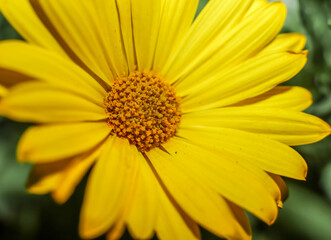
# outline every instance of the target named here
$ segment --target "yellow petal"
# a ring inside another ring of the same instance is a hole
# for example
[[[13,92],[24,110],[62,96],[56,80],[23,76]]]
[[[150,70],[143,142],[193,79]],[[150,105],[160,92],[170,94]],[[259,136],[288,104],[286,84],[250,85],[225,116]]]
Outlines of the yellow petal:
[[[223,38],[227,34],[227,30],[236,26],[241,20],[251,3],[251,0],[224,1],[222,0],[214,0],[208,2],[208,3],[193,23],[193,24],[177,52],[171,56],[163,70],[163,74],[165,74],[169,80],[173,81],[178,78],[174,77],[180,75],[183,68],[187,66],[188,63],[197,59],[199,55],[207,50],[209,46],[218,47],[213,40],[222,36]]]
[[[195,52],[188,58],[183,59],[179,56],[173,64],[173,69],[164,76],[171,81],[187,82],[188,81],[199,81],[202,77],[202,82],[207,76],[211,76],[227,68],[232,67],[243,61],[262,50],[277,34],[280,30],[286,17],[286,9],[284,4],[280,2],[274,2],[267,5],[256,12],[226,33],[220,34],[207,44],[204,50]]]
[[[103,98],[105,91],[96,81],[70,60],[66,59],[54,52],[20,41],[14,41],[5,41],[0,44],[0,70],[1,82],[7,86],[11,86],[17,83],[32,78],[47,83],[60,86],[83,94],[89,99],[97,103],[102,106]]]
[[[12,88],[10,92],[0,101],[0,112],[6,116],[17,121],[34,122],[46,122],[50,123],[82,121],[93,121],[105,119],[107,117],[103,107],[94,103],[82,96],[69,90],[51,86],[51,85],[39,82],[29,82],[20,84]]]
[[[174,156],[157,149],[152,149],[147,155],[156,171],[160,177],[166,188],[174,199],[189,216],[206,229],[223,238],[237,238],[245,239],[240,230],[241,228],[235,219],[234,215],[224,199],[220,196],[212,189],[207,185],[205,180],[201,178],[201,174],[196,175],[196,172],[192,173],[192,167],[185,169],[186,165],[185,163],[190,160],[184,156],[182,154],[180,158],[175,158]],[[196,169],[198,173],[202,169]],[[210,174],[209,172],[204,174]]]
[[[297,111],[302,111],[308,108],[312,103],[312,96],[310,92],[306,89],[301,87],[278,86],[265,93],[252,98],[246,99],[235,104],[231,105],[232,106],[240,107],[243,106],[253,107],[270,108],[279,108]]]
[[[159,31],[159,27],[161,14],[162,0],[143,0],[145,1],[137,0],[131,0],[132,8],[132,20],[134,36],[135,47],[137,60],[138,70],[141,71],[147,71],[151,70],[154,58],[157,39]]]
[[[137,154],[137,149],[128,143],[128,141],[115,137],[111,137],[107,142],[100,157],[92,171],[87,184],[84,200],[81,213],[79,230],[81,238],[95,238],[106,232],[118,218],[123,210],[127,194],[130,192],[130,186],[132,182],[132,178],[135,174],[137,166],[135,157]]]
[[[13,71],[6,69],[0,67],[0,78],[1,88],[3,88],[3,93],[7,93],[10,88],[15,85],[26,81],[31,81],[31,77],[29,77],[26,75]]]
[[[134,151],[135,156],[133,157],[135,162],[136,170],[132,171],[132,176],[129,176],[130,180],[130,181],[127,186],[128,187],[127,192],[123,199],[123,206],[121,210],[121,212],[118,218],[117,218],[107,234],[107,240],[115,240],[120,239],[123,234],[125,230],[125,226],[128,221],[129,215],[130,212],[133,207],[132,205],[134,201],[134,194],[136,193],[136,189],[139,188],[138,181],[140,173],[141,175],[140,167],[140,163],[141,163],[139,159],[143,159],[143,158],[140,152],[136,151]],[[151,178],[148,180],[152,181],[155,179]],[[139,222],[138,224],[138,229],[141,225]],[[150,222],[147,218],[147,226],[149,222]],[[141,227],[145,230],[146,230],[146,227]],[[142,208],[146,209],[146,205]],[[153,206],[149,206],[152,208],[153,210]],[[153,224],[152,229],[154,225],[155,224]],[[137,233],[141,233],[141,231],[139,232]],[[145,223],[145,218],[144,221]]]
[[[262,54],[266,54],[271,52],[282,51],[291,51],[297,53],[299,53],[305,46],[306,42],[306,38],[304,35],[296,33],[288,33],[284,34],[280,34],[260,53]]]
[[[29,162],[38,163],[55,161],[76,155],[89,150],[96,146],[106,138],[110,133],[110,129],[105,122],[93,122],[87,123],[74,123],[37,126],[31,127],[25,132],[20,140],[17,151],[18,155],[18,159],[22,162]]]
[[[34,11],[30,4],[29,0],[1,0],[0,3],[1,8],[1,12],[14,28],[19,32],[21,36],[29,42],[57,52],[63,56],[67,56],[64,51],[42,23],[37,15]]]
[[[100,81],[110,82],[112,79],[112,73],[107,62],[99,33],[98,27],[100,24],[95,12],[93,10],[93,1],[80,1],[80,4],[74,1],[59,0],[55,1],[43,0],[32,0],[30,2],[34,10],[47,29],[61,46],[70,58],[93,76]]]
[[[291,146],[313,143],[319,141],[327,136],[331,133],[331,129],[329,125],[322,120],[312,115],[304,113],[276,108],[265,108],[243,107],[231,107],[227,108],[214,109],[187,114],[182,118],[182,124],[186,126],[191,125],[237,129],[254,133],[279,141]]]
[[[123,43],[125,50],[128,66],[130,72],[137,70],[136,56],[134,43],[133,32],[133,28],[131,10],[131,0],[116,0],[116,4],[117,4],[120,23],[122,38]]]
[[[8,91],[4,86],[0,85],[0,97],[4,96],[4,94],[5,96]]]
[[[279,176],[274,174],[269,173],[269,174],[273,179],[278,186],[281,192],[281,201],[278,202],[278,205],[279,207],[283,207],[283,203],[285,202],[288,197],[289,193],[288,188],[286,184],[282,178],[282,177]]]
[[[234,161],[242,162],[246,162],[262,169],[268,172],[296,179],[303,180],[305,179],[307,172],[307,165],[303,158],[294,150],[286,145],[271,139],[255,134],[234,129],[220,128],[216,128],[186,125],[182,124],[180,129],[177,134],[179,136],[188,139],[194,143],[221,154],[229,153],[236,157]]]
[[[197,240],[201,239],[200,232],[198,225],[185,213],[180,208],[177,203],[176,203],[168,197],[162,188],[159,186],[157,187],[159,208],[158,215],[156,225],[156,232],[159,239],[165,240],[184,239],[188,239]]]
[[[230,207],[234,213],[237,220],[240,224],[245,232],[247,233],[247,239],[252,239],[252,233],[250,224],[249,220],[246,215],[244,210],[240,207],[233,203],[229,201],[228,202],[228,203]]]
[[[178,49],[180,44],[185,36],[188,32],[192,24],[194,17],[196,13],[199,0],[170,0],[168,1],[164,1],[164,5],[162,9],[161,20],[155,55],[153,70],[157,72],[162,72],[166,62]]]
[[[251,59],[227,71],[210,77],[200,84],[193,85],[191,81],[191,87],[185,85],[188,89],[183,89],[183,85],[175,87],[179,95],[185,95],[189,93],[189,95],[183,99],[182,108],[184,112],[188,112],[230,105],[245,99],[257,96],[273,88],[277,85],[288,80],[297,74],[304,66],[307,60],[306,53],[296,54],[284,52],[260,56]]]
[[[277,202],[281,200],[281,193],[277,185],[269,175],[262,169],[254,165],[253,165],[246,161],[237,161],[238,156],[222,151],[224,152],[219,152],[219,155],[215,157],[216,162],[220,158],[231,166],[237,169],[238,169],[238,166],[233,165],[233,160],[240,167],[237,173],[239,174],[238,178],[244,177],[243,174],[247,174],[245,175],[247,179],[252,179],[250,182],[246,183],[246,180],[245,183],[245,188],[251,189],[250,188],[254,188],[254,183],[257,184],[262,184],[264,188],[271,196]],[[233,188],[238,188],[238,186],[237,186]],[[252,185],[251,187],[248,184]],[[217,162],[215,166],[218,164]],[[223,182],[226,180],[222,180]],[[256,181],[257,179],[258,183]]]
[[[125,226],[123,222],[118,221],[116,222],[115,223],[107,234],[106,239],[109,240],[116,240],[120,239],[123,234],[124,234],[125,230]]]
[[[158,193],[156,189],[157,187],[156,179],[150,168],[141,154],[140,153],[136,160],[139,167],[139,171],[136,183],[136,187],[135,192],[132,197],[132,204],[130,207],[131,209],[128,215],[127,221],[130,232],[134,238],[139,239],[150,239],[153,235],[155,226],[157,210],[161,206],[158,206],[158,202],[157,197]]]
[[[27,183],[26,186],[29,192],[35,194],[45,194],[50,192],[54,190],[58,185],[59,184],[70,161],[70,160],[65,159],[67,160],[65,160],[49,163],[36,164],[32,169]]]
[[[188,172],[202,183],[212,188],[226,198],[251,212],[264,221],[269,224],[273,223],[277,216],[277,209],[275,199],[269,192],[268,188],[261,183],[257,177],[235,161],[224,154],[215,154],[203,148],[197,146],[185,140],[174,137],[170,142],[164,145],[165,148],[173,158],[172,161],[176,163],[184,172]]]
[[[52,196],[55,201],[60,204],[66,202],[72,194],[76,187],[82,179],[89,169],[99,156],[102,149],[103,143],[99,146],[86,153],[79,156],[75,157],[67,164],[66,168],[63,173],[61,178],[56,187],[52,192]]]
[[[143,156],[139,153],[136,160],[139,167],[139,171],[135,189],[136,191],[134,195],[132,195],[132,200],[127,221],[129,230],[134,237],[138,239],[145,239],[149,238],[155,229],[156,232],[160,239],[200,239],[200,233],[198,225],[180,209],[178,205],[168,197],[164,190],[159,183],[155,175]],[[111,236],[107,239],[116,239],[115,236]]]
[[[249,9],[245,17],[249,17],[251,14],[268,4],[268,0],[253,0],[252,4]]]
[[[121,32],[121,24],[118,11],[118,6],[114,0],[112,1],[87,1],[90,3],[85,6],[90,7],[91,11],[94,10],[92,13],[96,21],[95,27],[98,32],[97,35],[100,39],[99,40],[105,50],[103,50],[106,59],[115,77],[127,75],[128,71],[128,66],[125,55],[125,51],[123,47],[122,37]],[[90,6],[92,2],[94,8]]]
[[[90,151],[81,155],[59,161],[47,163],[39,163],[35,165],[30,173],[30,176],[27,183],[27,188],[30,193],[37,194],[44,194],[52,192],[52,197],[59,203],[65,203],[72,194],[74,190],[85,174],[93,163],[100,152],[100,145],[99,148]]]

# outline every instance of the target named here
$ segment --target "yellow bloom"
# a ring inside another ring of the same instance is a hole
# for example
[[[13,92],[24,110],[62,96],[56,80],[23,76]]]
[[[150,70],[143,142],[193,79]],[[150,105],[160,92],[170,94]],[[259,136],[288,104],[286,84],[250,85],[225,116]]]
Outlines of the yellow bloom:
[[[272,224],[277,216],[278,208],[286,196],[286,187],[281,176],[304,180],[307,172],[306,162],[291,146],[313,143],[322,139],[330,134],[330,126],[318,118],[301,112],[311,104],[311,94],[301,87],[276,87],[298,73],[306,64],[305,38],[299,34],[278,34],[286,16],[285,6],[281,2],[268,3],[263,0],[212,0],[193,22],[199,0],[56,0],[0,0],[0,7],[3,14],[28,42],[10,41],[0,43],[0,80],[10,91],[1,99],[0,112],[13,120],[38,123],[26,131],[18,146],[19,161],[35,163],[28,184],[29,192],[40,194],[51,193],[56,202],[63,203],[68,199],[83,176],[93,166],[87,185],[80,221],[80,235],[84,238],[93,238],[108,232],[108,239],[118,239],[126,227],[134,238],[144,239],[152,237],[155,232],[160,239],[200,239],[198,224],[221,237],[229,239],[251,239],[249,224],[243,209],[247,210],[268,224]]]

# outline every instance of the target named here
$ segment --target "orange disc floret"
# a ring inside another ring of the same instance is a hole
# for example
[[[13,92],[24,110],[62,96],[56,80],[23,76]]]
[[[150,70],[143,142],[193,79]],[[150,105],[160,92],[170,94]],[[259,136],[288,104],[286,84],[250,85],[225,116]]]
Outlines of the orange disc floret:
[[[150,73],[142,73],[137,71],[132,73],[127,77],[123,77],[116,79],[111,90],[108,93],[104,100],[109,125],[112,129],[112,133],[122,138],[127,138],[131,144],[135,145],[140,152],[146,152],[155,147],[157,147],[166,142],[175,134],[181,118],[180,102],[180,98],[176,96],[175,89],[161,78],[154,74]]]

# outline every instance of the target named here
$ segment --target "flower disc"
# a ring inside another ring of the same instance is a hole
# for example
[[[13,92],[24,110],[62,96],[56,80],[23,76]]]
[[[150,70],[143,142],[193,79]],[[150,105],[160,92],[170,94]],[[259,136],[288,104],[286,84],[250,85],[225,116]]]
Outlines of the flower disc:
[[[116,79],[111,91],[109,91],[105,99],[106,112],[109,118],[108,123],[112,129],[112,133],[122,138],[126,138],[142,152],[148,151],[152,148],[157,147],[166,142],[174,135],[181,119],[180,100],[177,96],[174,88],[156,75],[151,73],[132,72],[129,76]]]

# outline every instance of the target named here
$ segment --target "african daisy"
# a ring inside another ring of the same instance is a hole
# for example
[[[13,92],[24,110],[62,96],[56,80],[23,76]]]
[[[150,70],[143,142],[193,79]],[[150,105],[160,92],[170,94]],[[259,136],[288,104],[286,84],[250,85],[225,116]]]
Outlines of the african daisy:
[[[286,195],[286,187],[281,176],[302,180],[306,178],[307,168],[305,161],[291,146],[313,143],[322,139],[330,134],[330,126],[318,118],[301,112],[311,104],[311,94],[301,87],[276,87],[294,76],[305,66],[307,52],[302,50],[306,39],[300,34],[279,34],[286,16],[285,5],[279,2],[269,3],[263,0],[211,0],[194,21],[199,0],[0,0],[0,10],[26,41],[5,41],[0,44],[0,82],[8,89],[0,103],[0,114],[17,121],[37,123],[25,132],[20,141],[17,152],[19,161],[35,164],[27,186],[31,193],[41,194],[50,193],[57,202],[62,203],[68,199],[84,175],[91,168],[81,212],[79,231],[82,238],[95,238],[107,232],[108,239],[119,239],[126,227],[134,238],[142,239],[151,238],[155,232],[160,239],[200,239],[199,225],[217,235],[227,239],[251,239],[251,232],[244,208],[268,224],[272,224]]]

